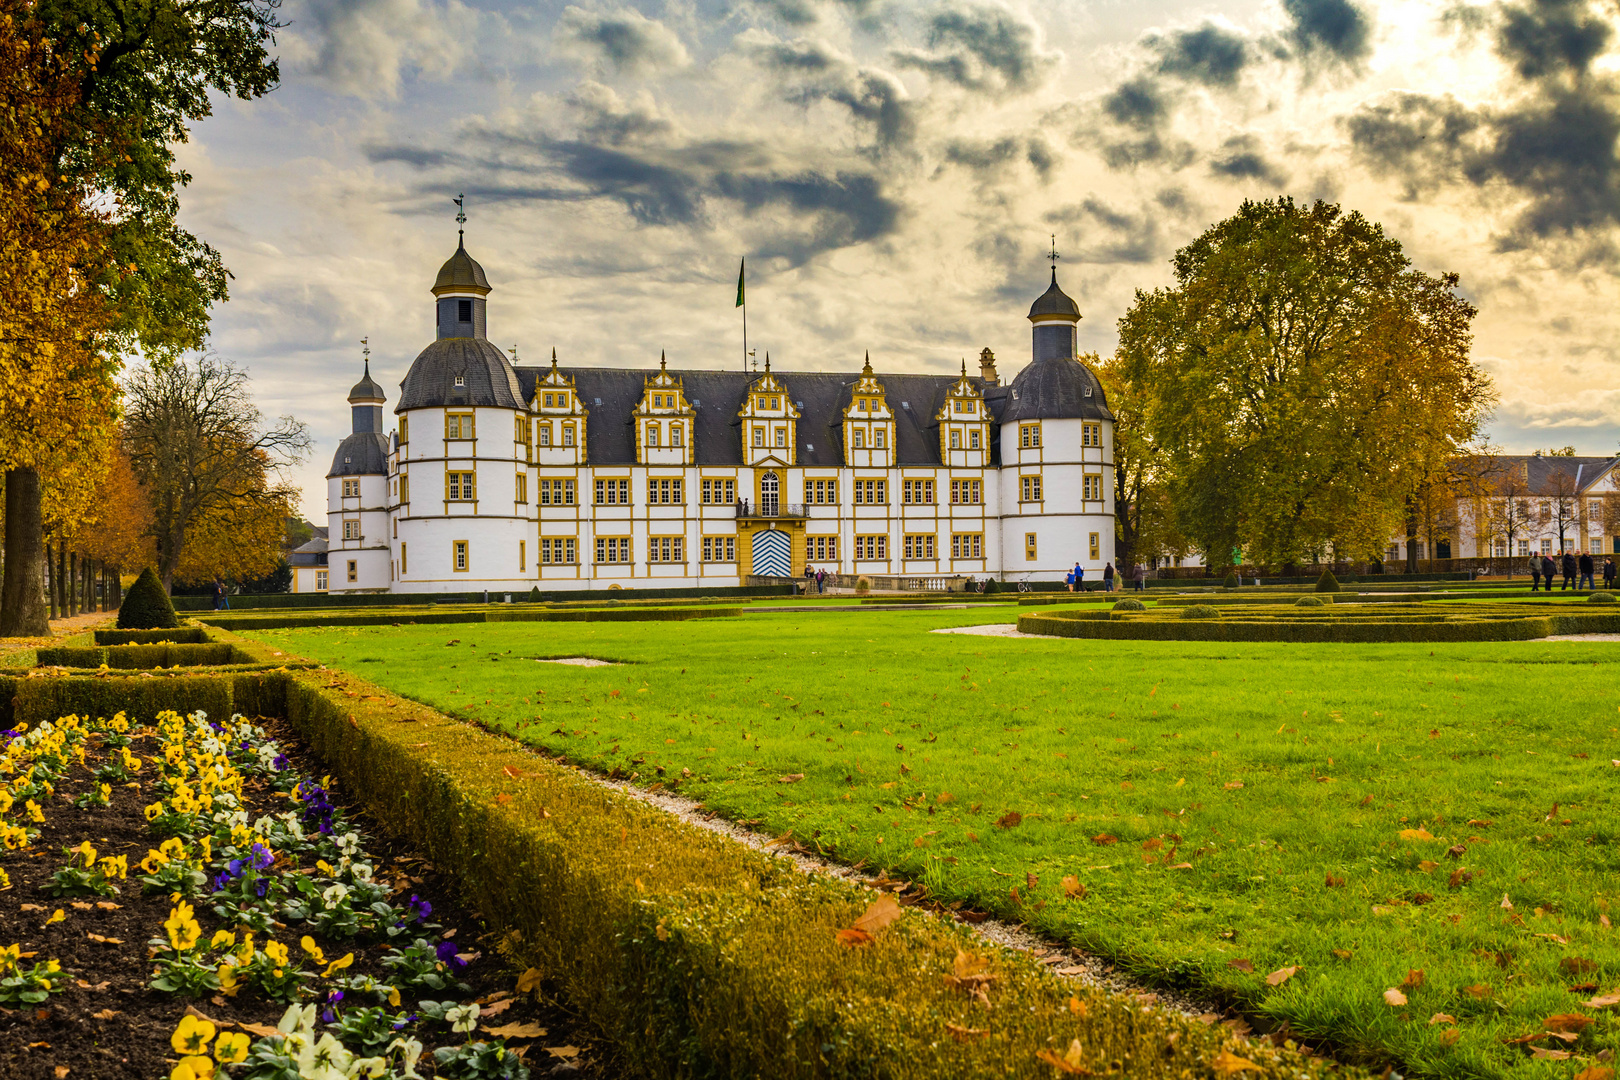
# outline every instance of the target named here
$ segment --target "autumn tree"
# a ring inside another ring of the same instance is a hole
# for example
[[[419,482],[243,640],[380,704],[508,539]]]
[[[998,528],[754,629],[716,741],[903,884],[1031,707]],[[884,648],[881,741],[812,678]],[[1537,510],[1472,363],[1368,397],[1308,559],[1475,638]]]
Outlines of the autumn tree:
[[[1578,487],[1575,468],[1560,465],[1551,468],[1542,485],[1541,496],[1542,521],[1555,527],[1558,538],[1558,551],[1563,552],[1572,551],[1565,534],[1578,533],[1579,525]],[[1546,456],[1558,457],[1574,455],[1551,454]]]
[[[211,306],[225,298],[227,275],[217,253],[178,225],[178,191],[190,178],[175,165],[174,146],[185,141],[191,123],[210,114],[212,91],[254,98],[274,87],[279,71],[268,53],[278,0],[0,0],[0,230],[0,288],[6,411],[0,418],[0,464],[6,474],[6,549],[0,595],[0,636],[48,633],[40,588],[48,487],[60,528],[71,528],[73,491],[93,492],[110,431],[113,384],[120,359],[136,350],[161,364],[205,342]]]
[[[1176,526],[1175,515],[1163,479],[1160,457],[1144,424],[1146,398],[1152,388],[1132,385],[1121,376],[1121,362],[1116,355],[1104,363],[1093,353],[1083,359],[1097,374],[1115,419],[1113,429],[1116,520],[1116,555],[1119,566],[1130,566],[1166,555],[1186,555],[1190,546]]]
[[[1487,534],[1492,541],[1499,539],[1505,544],[1508,556],[1513,558],[1516,541],[1530,536],[1534,519],[1531,494],[1523,464],[1509,460],[1492,476],[1486,479],[1487,498],[1483,516]]]
[[[302,460],[310,445],[304,424],[287,415],[267,427],[248,393],[246,374],[228,362],[207,355],[194,360],[136,369],[126,381],[125,447],[152,512],[151,534],[156,546],[158,571],[166,590],[177,580],[202,580],[214,575],[253,576],[267,572],[280,556],[284,519],[296,502],[298,490],[282,478],[284,468]]]
[[[1148,403],[1141,425],[1158,453],[1175,518],[1191,540],[1215,560],[1240,547],[1254,563],[1289,563],[1329,552],[1344,559],[1380,552],[1427,476],[1474,441],[1494,400],[1489,377],[1468,360],[1474,309],[1456,293],[1456,275],[1431,276],[1413,269],[1398,243],[1362,216],[1319,201],[1308,208],[1282,199],[1249,203],[1175,254],[1175,287],[1139,292],[1120,324],[1120,374]]]

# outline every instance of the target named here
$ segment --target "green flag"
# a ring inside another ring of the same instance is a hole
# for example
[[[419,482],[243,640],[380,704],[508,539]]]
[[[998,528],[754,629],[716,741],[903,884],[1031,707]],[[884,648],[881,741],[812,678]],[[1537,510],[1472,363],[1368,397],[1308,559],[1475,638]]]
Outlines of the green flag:
[[[740,307],[745,305],[745,295],[744,276],[746,259],[744,257],[740,265],[738,282],[737,287],[737,296],[735,306]]]

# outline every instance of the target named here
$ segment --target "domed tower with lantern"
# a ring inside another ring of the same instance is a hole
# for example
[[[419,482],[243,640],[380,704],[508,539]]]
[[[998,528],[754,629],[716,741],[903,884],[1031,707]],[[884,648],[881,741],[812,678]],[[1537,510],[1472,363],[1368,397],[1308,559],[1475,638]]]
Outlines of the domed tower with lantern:
[[[1051,285],[1033,304],[1027,317],[1032,325],[1033,360],[1012,381],[1000,420],[1002,565],[1005,576],[1059,581],[1078,562],[1093,580],[1114,557],[1115,526],[1114,507],[1113,417],[1098,377],[1076,354],[1077,329],[1081,316],[1077,303],[1060,289],[1055,272],[1057,253],[1053,250]]]
[[[385,394],[369,373],[369,343],[364,339],[364,377],[352,387],[348,395],[352,416],[352,432],[338,445],[328,476],[328,592],[384,592],[390,587],[388,437],[382,430]]]

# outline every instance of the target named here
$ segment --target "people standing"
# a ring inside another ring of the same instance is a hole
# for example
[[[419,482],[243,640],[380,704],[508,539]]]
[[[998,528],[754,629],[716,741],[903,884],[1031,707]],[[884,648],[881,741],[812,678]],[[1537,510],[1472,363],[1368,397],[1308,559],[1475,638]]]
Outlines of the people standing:
[[[1541,558],[1542,568],[1542,575],[1544,580],[1545,590],[1549,592],[1553,590],[1554,578],[1557,572],[1555,563],[1550,553],[1543,553]]]
[[[1133,576],[1134,590],[1140,592],[1144,590],[1145,586],[1145,581],[1146,569],[1144,564],[1136,563],[1133,569]]]
[[[1595,588],[1594,577],[1594,559],[1592,553],[1584,551],[1579,554],[1578,564],[1579,568],[1579,579],[1577,585],[1577,589],[1584,587],[1588,589]]]
[[[1084,568],[1079,562],[1076,562],[1073,572],[1076,592],[1084,592],[1083,584]]]
[[[1612,557],[1606,557],[1602,571],[1605,583],[1604,589],[1612,591],[1616,573],[1616,567]]]
[[[1573,552],[1567,550],[1562,553],[1561,562],[1562,580],[1561,591],[1566,591],[1572,588],[1577,572],[1577,562]]]
[[[1112,563],[1108,562],[1105,566],[1103,573],[1103,581],[1105,593],[1110,593],[1114,591],[1115,570]]]
[[[1542,566],[1540,556],[1532,554],[1529,559],[1529,569],[1532,576],[1532,592],[1539,591],[1540,582],[1542,574]]]
[[[818,594],[825,593],[825,583],[827,576],[827,571],[823,568],[816,571],[815,579]]]
[[[1073,569],[1066,574],[1065,582],[1067,590],[1071,593],[1075,591],[1075,577]]]
[[[228,602],[226,586],[219,576],[215,575],[213,582],[214,610],[228,610]]]

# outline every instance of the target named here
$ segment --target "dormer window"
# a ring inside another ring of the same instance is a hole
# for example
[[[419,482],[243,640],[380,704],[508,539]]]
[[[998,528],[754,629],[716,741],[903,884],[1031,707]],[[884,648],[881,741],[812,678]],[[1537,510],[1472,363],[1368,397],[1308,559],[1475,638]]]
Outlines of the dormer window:
[[[770,400],[770,407],[773,411],[779,408],[779,399],[773,396]]]
[[[473,321],[473,308],[472,301],[468,299],[458,300],[457,311],[458,322],[469,324]]]
[[[464,376],[460,375],[454,376],[454,385],[457,387],[463,387],[465,384]]]

